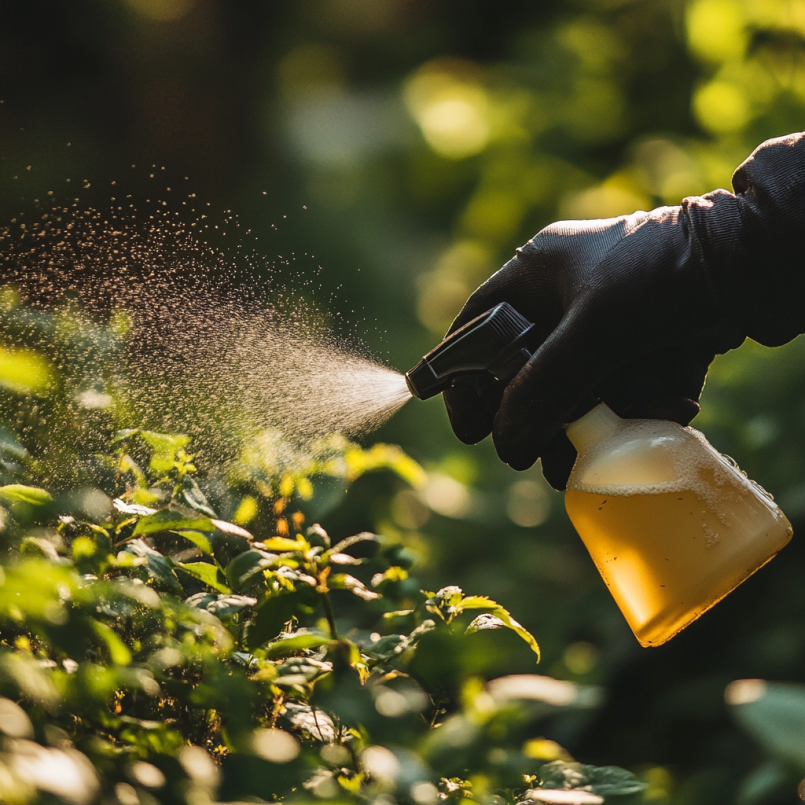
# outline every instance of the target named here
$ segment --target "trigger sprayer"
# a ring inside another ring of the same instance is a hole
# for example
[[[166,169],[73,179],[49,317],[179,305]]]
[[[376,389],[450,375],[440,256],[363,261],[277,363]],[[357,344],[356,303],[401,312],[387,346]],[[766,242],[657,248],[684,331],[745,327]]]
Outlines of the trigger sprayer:
[[[455,385],[498,382],[506,385],[533,356],[528,339],[535,327],[505,301],[469,322],[447,337],[436,347],[421,359],[405,376],[410,392],[417,398],[426,400]]]
[[[565,427],[578,455],[568,482],[565,501],[568,514],[633,632],[642,646],[655,646],[667,642],[777,554],[793,536],[790,523],[771,497],[733,463],[714,449],[700,432],[668,421],[620,418],[602,402]],[[410,392],[425,401],[453,386],[507,384],[533,356],[536,348],[534,326],[507,303],[501,303],[448,336],[405,375]]]

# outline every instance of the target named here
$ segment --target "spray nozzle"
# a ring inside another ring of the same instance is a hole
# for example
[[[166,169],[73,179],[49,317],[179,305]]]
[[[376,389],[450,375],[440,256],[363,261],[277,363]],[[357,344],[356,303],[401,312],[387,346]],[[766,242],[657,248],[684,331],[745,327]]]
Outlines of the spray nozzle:
[[[533,355],[527,339],[534,326],[510,305],[504,302],[474,319],[450,335],[416,364],[405,376],[410,391],[417,399],[427,399],[455,385],[498,381],[505,384],[521,370]]]

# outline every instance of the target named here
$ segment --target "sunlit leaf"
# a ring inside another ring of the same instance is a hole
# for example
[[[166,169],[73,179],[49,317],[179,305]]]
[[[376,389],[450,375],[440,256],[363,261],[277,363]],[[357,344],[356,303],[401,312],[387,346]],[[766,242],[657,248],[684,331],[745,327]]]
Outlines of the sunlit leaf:
[[[210,518],[206,517],[189,518],[178,512],[167,510],[163,510],[140,518],[132,535],[133,537],[148,535],[171,530],[191,530],[211,532],[216,529]]]
[[[22,502],[37,506],[43,506],[53,502],[53,497],[44,489],[17,484],[13,484],[0,487],[0,501],[7,504],[18,502]]]
[[[348,590],[358,597],[367,601],[379,598],[379,594],[366,588],[364,584],[356,578],[347,574],[333,574],[328,579],[328,585],[331,589],[340,590]]]
[[[515,620],[505,608],[485,596],[471,596],[461,599],[460,606],[462,610],[485,609],[493,616],[497,618],[507,627],[519,635],[529,646],[536,655],[539,663],[540,655],[539,645],[531,633]]]
[[[283,537],[277,536],[267,539],[262,543],[265,550],[272,551],[296,551],[305,550],[307,546],[306,543]]]
[[[213,564],[201,562],[195,562],[193,563],[176,563],[176,568],[201,581],[208,586],[222,593],[230,593],[231,589],[227,586],[225,577],[218,567]]]
[[[209,536],[208,535],[198,531],[176,531],[179,535],[191,542],[205,555],[212,555],[213,550]]]

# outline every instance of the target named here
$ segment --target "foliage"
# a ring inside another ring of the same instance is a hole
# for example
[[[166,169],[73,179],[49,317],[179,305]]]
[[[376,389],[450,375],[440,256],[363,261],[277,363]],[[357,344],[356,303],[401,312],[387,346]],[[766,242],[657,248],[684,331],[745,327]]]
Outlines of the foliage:
[[[0,117],[2,219],[29,223],[41,213],[30,209],[49,192],[104,209],[126,194],[140,211],[164,197],[172,214],[189,215],[176,190],[197,193],[209,219],[194,222],[212,240],[221,210],[232,210],[262,256],[249,273],[248,282],[289,283],[305,297],[321,282],[318,303],[339,288],[330,306],[396,366],[406,369],[431,347],[473,288],[512,255],[514,248],[554,219],[621,214],[729,186],[731,173],[760,141],[803,128],[803,0],[546,0],[540,3],[413,3],[407,0],[314,0],[293,4],[204,0],[53,0],[44,16],[35,3],[2,3],[0,37],[5,69]],[[606,689],[605,704],[538,727],[578,757],[639,770],[652,801],[702,805],[732,801],[789,802],[799,770],[787,765],[783,778],[765,762],[772,754],[729,717],[723,690],[732,680],[754,677],[805,684],[805,597],[801,580],[805,502],[803,343],[771,351],[751,344],[715,362],[697,426],[775,496],[795,525],[795,538],[783,554],[671,643],[655,651],[640,651],[538,469],[519,475],[499,465],[489,443],[470,448],[456,443],[438,402],[407,406],[383,432],[429,471],[412,488],[391,473],[367,474],[350,487],[337,475],[315,477],[278,516],[292,534],[296,509],[334,535],[378,531],[417,556],[416,574],[429,591],[452,585],[493,597],[539,638],[545,674]],[[114,489],[97,460],[115,431],[138,424],[157,433],[173,430],[129,415],[109,376],[83,378],[76,355],[4,325],[0,369],[7,394],[0,394],[0,484],[14,484],[26,448],[26,482],[90,506],[89,489]],[[194,432],[195,477],[220,517],[255,532],[277,502],[249,484],[250,472],[279,485],[288,470],[271,434],[260,435],[225,465]],[[522,655],[501,650],[501,672],[532,673],[533,655],[522,642]],[[85,408],[100,394],[113,397],[107,408]],[[77,432],[76,421],[92,418],[98,430]],[[61,383],[63,407],[52,407],[51,391]],[[345,633],[352,622],[351,609],[337,611]],[[83,348],[112,347],[110,342],[87,337]],[[55,337],[67,336],[71,317],[64,315]],[[30,326],[51,326],[27,311]],[[342,603],[361,600],[341,590]],[[217,500],[221,485],[235,494]],[[343,466],[337,445],[329,456]]]
[[[344,441],[329,441],[301,463],[272,475],[250,445],[212,501],[205,491],[215,468],[200,465],[186,436],[135,428],[118,430],[95,458],[93,486],[49,488],[34,484],[44,465],[35,454],[39,443],[51,452],[46,472],[75,457],[75,444],[61,452],[57,440],[45,441],[35,417],[26,419],[32,450],[10,425],[3,425],[4,482],[0,494],[0,798],[9,803],[189,803],[244,800],[391,802],[550,802],[559,790],[564,802],[631,802],[646,786],[626,770],[578,765],[556,742],[538,738],[542,722],[563,713],[597,706],[598,690],[534,674],[499,676],[498,654],[510,635],[537,659],[540,650],[533,636],[496,602],[452,586],[427,594],[410,574],[415,558],[399,541],[366,532],[333,541],[320,525],[307,526],[293,502],[311,496],[317,476],[338,476],[349,482],[370,469],[390,468],[409,481],[422,482],[423,471],[397,449],[378,444],[366,450]],[[47,401],[54,410],[66,405],[72,379],[54,373]],[[6,414],[30,402],[31,386],[4,395]],[[249,528],[218,518],[219,505],[233,511]],[[78,435],[98,421],[82,423],[80,413],[72,425]]]

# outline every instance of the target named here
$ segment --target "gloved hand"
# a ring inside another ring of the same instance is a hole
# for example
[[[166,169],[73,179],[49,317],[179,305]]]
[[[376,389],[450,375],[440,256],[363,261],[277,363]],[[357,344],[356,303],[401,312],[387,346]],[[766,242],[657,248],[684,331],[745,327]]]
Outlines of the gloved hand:
[[[471,296],[449,332],[504,300],[537,325],[540,345],[529,364],[504,388],[480,394],[471,388],[454,388],[443,393],[453,428],[460,440],[473,444],[492,432],[500,458],[517,470],[527,469],[541,456],[545,475],[554,488],[564,488],[576,454],[561,427],[584,412],[578,405],[592,392],[624,417],[667,418],[686,425],[695,415],[708,366],[715,355],[740,345],[747,335],[769,346],[779,345],[805,331],[805,272],[801,271],[805,252],[805,133],[764,142],[732,177],[736,195],[721,190],[669,207],[608,220],[561,222],[544,229]]]
[[[541,456],[546,477],[556,488],[564,488],[575,454],[561,427],[574,419],[575,408],[593,392],[622,416],[669,418],[686,425],[695,415],[707,368],[715,354],[741,342],[727,333],[710,332],[721,318],[706,277],[691,258],[688,241],[678,221],[679,208],[666,208],[615,219],[556,223],[541,232],[471,296],[450,331],[505,300],[539,328],[537,340],[543,343],[528,365],[510,382],[500,400],[500,390],[482,397],[473,389],[454,388],[443,394],[455,433],[465,443],[476,443],[492,432],[499,457],[515,469],[525,469]]]

